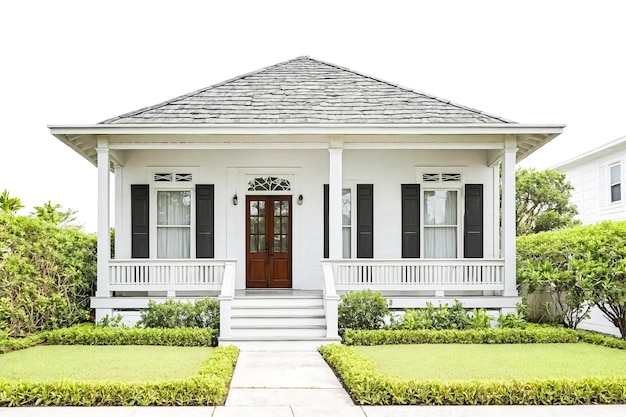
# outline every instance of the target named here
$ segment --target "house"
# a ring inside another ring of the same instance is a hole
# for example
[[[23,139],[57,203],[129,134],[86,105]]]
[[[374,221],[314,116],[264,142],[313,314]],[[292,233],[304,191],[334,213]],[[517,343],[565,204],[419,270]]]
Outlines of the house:
[[[563,173],[574,188],[572,195],[571,202],[577,206],[579,213],[577,217],[584,224],[592,224],[609,220],[626,221],[626,198],[622,184],[624,177],[623,173],[626,160],[626,136],[624,136],[573,158],[554,167],[556,171]],[[621,336],[618,330],[603,314],[599,309],[593,308],[590,315],[590,319],[583,321],[579,326],[583,328]]]
[[[98,167],[98,278],[96,295],[90,300],[98,318],[119,313],[131,317],[150,300],[189,299],[200,296],[219,296],[221,312],[220,342],[253,349],[282,341],[292,347],[308,348],[337,340],[337,306],[340,293],[368,288],[382,292],[392,300],[394,308],[421,307],[428,302],[452,304],[457,298],[467,307],[511,311],[520,300],[515,286],[515,164],[561,133],[563,125],[520,124],[306,56],[278,64],[151,106],[91,125],[49,125],[52,134]],[[115,259],[109,259],[109,205],[112,198],[115,209]],[[109,172],[115,176],[115,192],[109,195]]]

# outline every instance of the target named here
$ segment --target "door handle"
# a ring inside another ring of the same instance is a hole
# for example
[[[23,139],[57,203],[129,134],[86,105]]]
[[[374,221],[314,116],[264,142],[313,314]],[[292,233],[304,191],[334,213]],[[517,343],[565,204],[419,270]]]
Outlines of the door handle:
[[[266,244],[265,253],[266,251],[266,262],[269,262],[269,254],[270,256],[269,246],[270,245]]]

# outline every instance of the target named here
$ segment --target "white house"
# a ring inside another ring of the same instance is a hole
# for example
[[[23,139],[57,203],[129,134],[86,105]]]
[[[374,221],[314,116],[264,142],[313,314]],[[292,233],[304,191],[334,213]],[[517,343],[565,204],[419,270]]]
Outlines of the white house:
[[[457,298],[467,307],[513,310],[518,300],[515,272],[515,164],[562,132],[564,125],[520,124],[309,57],[299,57],[151,106],[92,125],[51,125],[51,133],[98,167],[99,212],[97,293],[91,302],[97,318],[118,313],[130,316],[150,300],[185,299],[206,295],[219,296],[222,314],[220,344],[255,345],[280,341],[305,348],[337,340],[338,293],[368,288],[385,293],[397,308],[424,306],[426,302],[451,303]],[[109,226],[115,226],[115,259],[109,259]],[[109,225],[110,198],[115,204],[115,225]],[[115,175],[115,194],[109,195],[109,172]]]
[[[626,221],[626,209],[624,189],[622,185],[624,177],[623,173],[626,160],[626,135],[558,165],[553,168],[564,174],[574,188],[572,195],[571,202],[577,206],[579,213],[577,217],[585,224],[592,224],[608,220]],[[591,310],[591,318],[582,322],[580,327],[620,336],[619,330],[607,319],[599,309],[595,308]]]

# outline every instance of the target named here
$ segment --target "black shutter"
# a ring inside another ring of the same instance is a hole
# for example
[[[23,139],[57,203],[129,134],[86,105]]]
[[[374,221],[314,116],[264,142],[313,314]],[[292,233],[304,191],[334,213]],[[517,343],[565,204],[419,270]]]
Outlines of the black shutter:
[[[148,185],[131,185],[131,231],[132,235],[131,246],[131,258],[149,258],[149,189]]]
[[[373,258],[373,184],[357,184],[357,258]]]
[[[196,184],[196,258],[214,258],[214,185],[204,185]]]
[[[483,184],[465,184],[465,211],[464,250],[464,258],[483,258]]]
[[[420,184],[401,184],[402,216],[402,258],[420,258]]]
[[[324,217],[324,237],[323,258],[329,258],[329,185],[324,183],[323,190]]]

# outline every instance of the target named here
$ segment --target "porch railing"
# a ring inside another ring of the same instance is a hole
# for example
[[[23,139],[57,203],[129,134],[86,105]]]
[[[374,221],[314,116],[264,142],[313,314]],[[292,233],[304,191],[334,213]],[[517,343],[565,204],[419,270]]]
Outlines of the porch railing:
[[[332,273],[336,291],[341,291],[367,289],[382,290],[436,291],[469,290],[504,290],[504,259],[441,259],[417,260],[413,259],[387,260],[346,259],[343,260],[325,260],[321,263],[331,268],[324,268],[325,274]]]
[[[150,259],[141,260],[137,259],[109,260],[109,291],[166,291],[170,292],[179,291],[208,290],[220,291],[226,267],[230,265],[234,265],[236,261],[211,259],[176,260]]]

